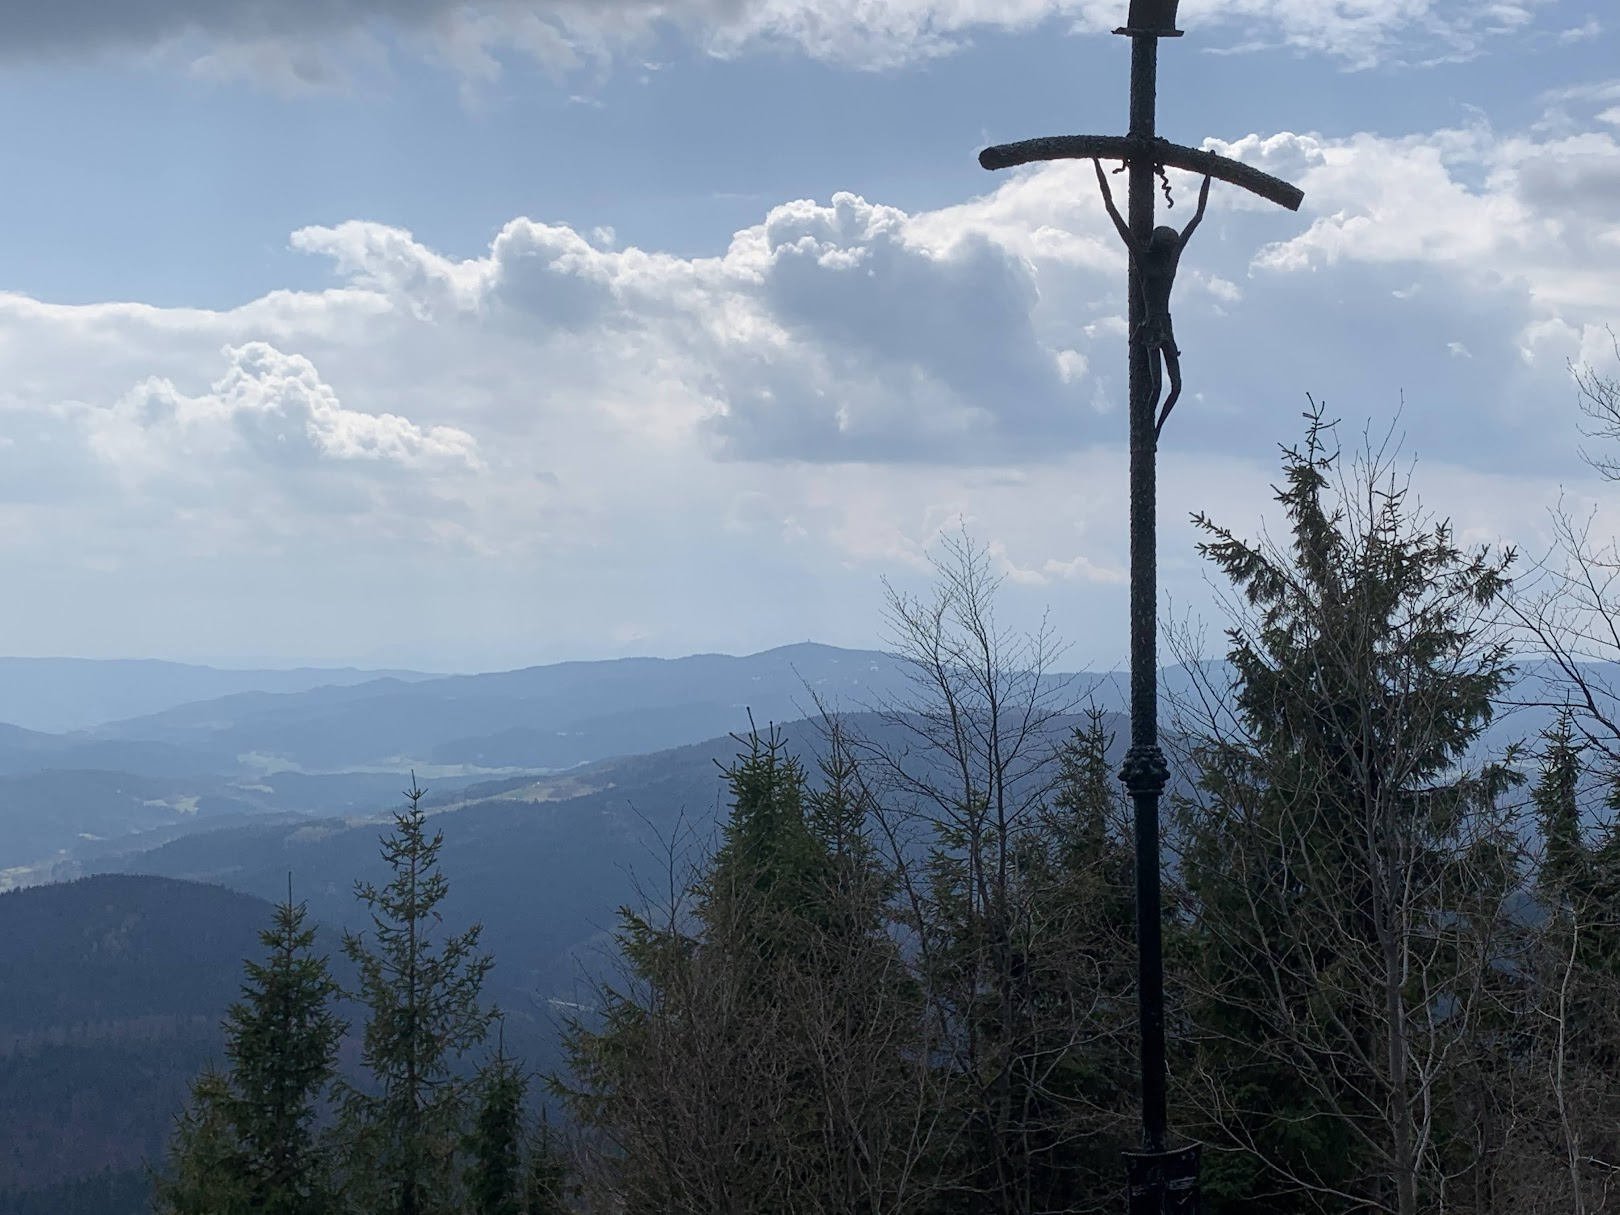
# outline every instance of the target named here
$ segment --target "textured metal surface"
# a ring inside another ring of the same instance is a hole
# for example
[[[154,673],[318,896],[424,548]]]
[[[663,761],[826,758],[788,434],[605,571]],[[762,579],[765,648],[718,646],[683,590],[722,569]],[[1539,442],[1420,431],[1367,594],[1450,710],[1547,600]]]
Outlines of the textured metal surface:
[[[1166,766],[1157,742],[1157,684],[1156,475],[1155,396],[1149,361],[1154,357],[1145,335],[1146,301],[1141,278],[1132,264],[1129,274],[1129,356],[1130,700],[1131,740],[1125,772],[1135,809],[1136,907],[1144,1149],[1150,1153],[1164,1150],[1167,1126],[1158,810]],[[1132,40],[1130,135],[1139,147],[1153,140],[1156,118],[1157,38],[1140,36]],[[1154,226],[1155,182],[1152,162],[1138,157],[1129,162],[1128,224],[1138,247],[1145,246]]]
[[[1243,163],[1214,153],[1153,138],[1146,146],[1128,136],[1073,135],[1038,138],[987,148],[978,155],[981,166],[988,170],[999,170],[1026,164],[1061,159],[1103,159],[1127,161],[1144,155],[1155,163],[1213,177],[1239,187],[1295,212],[1305,197],[1299,188]]]

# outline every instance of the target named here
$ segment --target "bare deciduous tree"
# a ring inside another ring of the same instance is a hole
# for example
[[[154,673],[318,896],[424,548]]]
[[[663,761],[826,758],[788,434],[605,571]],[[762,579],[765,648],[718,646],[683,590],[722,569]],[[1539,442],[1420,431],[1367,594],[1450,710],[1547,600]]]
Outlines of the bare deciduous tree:
[[[1553,546],[1508,602],[1523,632],[1526,650],[1543,661],[1539,679],[1520,693],[1524,703],[1573,709],[1572,721],[1578,733],[1604,751],[1611,763],[1620,763],[1620,684],[1616,683],[1615,664],[1620,661],[1620,541],[1595,533],[1595,510],[1580,518],[1564,500],[1552,513]],[[1612,444],[1620,439],[1620,380],[1604,378],[1592,367],[1572,367],[1581,409],[1593,425],[1582,429],[1587,438]],[[1607,481],[1620,481],[1620,459],[1601,448],[1582,448],[1582,458]],[[1620,339],[1616,339],[1615,355],[1620,362]]]
[[[1044,622],[1031,636],[998,625],[989,553],[964,534],[946,541],[934,564],[937,585],[927,598],[889,591],[890,646],[909,666],[913,690],[879,708],[885,737],[856,746],[896,868],[907,940],[937,1040],[956,1136],[938,1163],[939,1183],[957,1194],[949,1209],[1023,1214],[1116,1207],[1130,1068],[1125,1032],[1133,1020],[1125,1005],[1133,960],[1127,879],[1122,879],[1122,800],[1108,770],[1102,726],[1076,737],[1070,683],[1051,674],[1060,652]]]

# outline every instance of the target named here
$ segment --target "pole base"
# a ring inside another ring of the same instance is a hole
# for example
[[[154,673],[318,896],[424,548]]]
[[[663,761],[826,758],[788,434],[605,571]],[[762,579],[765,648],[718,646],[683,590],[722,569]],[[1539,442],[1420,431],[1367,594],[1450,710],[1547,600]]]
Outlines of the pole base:
[[[1198,1182],[1201,1145],[1194,1144],[1184,1148],[1162,1152],[1126,1152],[1128,1215],[1197,1215],[1199,1204]]]

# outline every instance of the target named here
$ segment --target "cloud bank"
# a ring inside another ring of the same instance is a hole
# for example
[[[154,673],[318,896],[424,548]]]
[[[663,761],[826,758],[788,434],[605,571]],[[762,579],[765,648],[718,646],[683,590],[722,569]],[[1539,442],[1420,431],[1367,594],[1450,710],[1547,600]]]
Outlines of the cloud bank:
[[[20,598],[0,610],[0,629],[115,628],[126,652],[157,652],[150,639],[173,625],[174,585],[201,586],[185,630],[239,651],[242,571],[268,561],[280,572],[252,601],[252,627],[301,627],[353,655],[379,627],[366,606],[398,578],[412,589],[389,603],[400,636],[455,626],[465,636],[538,636],[590,648],[769,644],[793,633],[854,642],[870,636],[877,574],[919,570],[927,546],[963,519],[991,548],[1013,594],[1082,614],[1108,640],[1124,637],[1117,585],[1124,569],[1123,256],[1082,164],[1010,174],[985,196],[943,210],[910,213],[850,194],[781,203],[709,256],[681,257],[537,219],[513,218],[478,257],[451,257],[398,228],[360,220],[296,231],[291,244],[333,269],[326,291],[278,291],[223,311],[0,298],[0,341],[8,371],[0,406],[0,544],[15,575],[62,611],[45,621]],[[1304,186],[1307,206],[1295,217],[1219,190],[1178,286],[1177,323],[1188,387],[1162,447],[1163,585],[1183,604],[1202,592],[1186,514],[1202,509],[1247,531],[1267,511],[1277,443],[1296,440],[1306,390],[1349,419],[1346,441],[1396,425],[1419,460],[1418,487],[1468,537],[1517,539],[1534,552],[1542,511],[1565,488],[1612,512],[1582,478],[1568,361],[1613,359],[1606,326],[1620,314],[1620,145],[1606,95],[1564,100],[1568,120],[1508,135],[1481,125],[1401,139],[1272,133],[1217,146]],[[93,615],[99,578],[117,578],[117,619]],[[715,603],[749,604],[749,621],[714,621]],[[321,617],[293,590],[320,586]]]
[[[375,53],[388,36],[417,43],[473,77],[498,75],[500,52],[518,52],[557,72],[604,62],[673,32],[708,53],[731,56],[765,48],[785,48],[825,61],[877,69],[951,53],[980,31],[1021,31],[1052,22],[1082,33],[1106,32],[1123,23],[1124,0],[483,0],[144,0],[62,0],[58,3],[0,7],[0,54],[13,62],[188,49],[195,68],[214,75],[250,75],[313,88],[341,80],[345,55]],[[1479,53],[1494,39],[1526,32],[1552,0],[1503,0],[1482,6],[1469,0],[1186,0],[1182,24],[1208,31],[1212,38],[1240,38],[1227,49],[1279,47],[1329,56],[1357,68],[1381,62],[1466,58]]]

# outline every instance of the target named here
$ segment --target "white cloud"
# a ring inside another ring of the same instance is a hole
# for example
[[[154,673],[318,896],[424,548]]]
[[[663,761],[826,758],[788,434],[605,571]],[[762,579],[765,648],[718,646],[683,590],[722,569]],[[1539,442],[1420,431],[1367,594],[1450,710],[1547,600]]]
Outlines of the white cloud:
[[[108,635],[124,650],[152,652],[179,612],[198,651],[240,652],[243,629],[298,629],[347,653],[453,626],[468,637],[545,637],[548,650],[733,648],[805,635],[862,642],[876,617],[876,574],[920,574],[928,546],[962,519],[992,548],[1017,604],[1058,603],[1070,617],[1095,621],[1095,653],[1112,654],[1124,632],[1118,580],[1126,564],[1120,298],[1126,265],[1083,163],[1010,174],[981,199],[917,214],[848,196],[782,203],[710,256],[685,258],[530,218],[510,221],[480,258],[450,258],[400,229],[362,221],[299,230],[293,246],[332,263],[342,284],[324,292],[275,292],[224,312],[117,304],[70,306],[0,295],[9,380],[0,401],[0,544],[15,575],[61,609],[61,620],[30,618],[29,636]],[[1468,529],[1518,538],[1579,466],[1567,358],[1610,359],[1603,323],[1620,311],[1620,247],[1579,239],[1607,229],[1588,197],[1607,197],[1614,148],[1606,132],[1497,135],[1482,127],[1403,139],[1282,134],[1219,146],[1301,183],[1308,197],[1299,217],[1219,189],[1177,294],[1177,323],[1188,387],[1160,456],[1165,588],[1184,604],[1203,584],[1186,515],[1202,509],[1240,529],[1266,514],[1278,442],[1295,440],[1305,390],[1323,391],[1351,429],[1395,411],[1434,503]],[[400,604],[388,588],[416,567],[428,572]],[[0,607],[0,630],[24,625],[22,602]],[[374,605],[387,594],[392,634],[379,637]],[[117,620],[92,614],[116,584]],[[748,621],[714,616],[724,602],[747,605]],[[267,561],[280,571],[274,592],[252,570]],[[293,593],[320,587],[319,608]]]
[[[660,30],[677,29],[714,54],[739,54],[761,46],[787,46],[817,58],[875,68],[953,52],[978,30],[1024,30],[1055,20],[1087,33],[1111,30],[1122,22],[1123,0],[483,0],[349,0],[160,0],[136,5],[110,0],[65,0],[47,5],[12,5],[0,10],[0,52],[15,59],[111,52],[179,50],[191,56],[195,70],[210,75],[249,74],[288,89],[325,87],[343,75],[345,60],[379,55],[378,29],[390,27],[416,38],[472,81],[499,75],[499,52],[513,50],[557,73],[627,55],[635,65]],[[1475,4],[1467,0],[1190,0],[1182,6],[1182,24],[1218,38],[1238,37],[1240,49],[1275,45],[1332,56],[1356,67],[1389,60],[1453,59],[1479,53],[1493,38],[1524,31],[1551,0]]]
[[[1103,567],[1083,554],[1065,560],[1049,556],[1037,566],[1022,567],[1009,555],[1005,541],[995,540],[986,545],[986,551],[999,573],[1017,585],[1042,587],[1061,581],[1083,581],[1125,586],[1128,580],[1128,567],[1124,565]]]
[[[1305,233],[1270,245],[1257,259],[1258,267],[1292,274],[1348,262],[1445,268],[1453,282],[1498,294],[1522,289],[1538,312],[1595,321],[1620,312],[1620,277],[1612,244],[1620,229],[1620,139],[1598,130],[1555,138],[1500,137],[1482,126],[1393,139],[1363,134],[1340,141],[1305,135],[1244,140],[1217,148],[1263,165],[1282,162],[1296,168],[1314,219]]]
[[[1588,17],[1581,25],[1567,28],[1559,33],[1559,41],[1566,43],[1582,42],[1600,37],[1605,31],[1604,25],[1595,17]]]
[[[1074,424],[1083,414],[1084,354],[1044,343],[1034,318],[1038,300],[1032,265],[979,230],[936,226],[842,193],[827,206],[804,201],[776,206],[761,225],[739,233],[721,258],[687,260],[633,248],[598,248],[570,229],[518,220],[504,227],[485,258],[452,264],[397,230],[360,222],[298,232],[295,246],[331,256],[353,284],[378,292],[399,315],[520,338],[569,363],[561,375],[597,397],[599,411],[631,428],[693,426],[723,456],[745,459],[1002,459],[1085,440]]]
[[[285,354],[263,341],[225,349],[228,368],[204,396],[186,396],[167,378],[155,377],[140,383],[106,410],[87,415],[91,450],[115,467],[153,466],[161,475],[170,475],[177,464],[194,468],[230,458],[299,468],[325,460],[414,469],[450,464],[478,469],[475,440],[463,431],[439,425],[425,430],[398,415],[361,413],[345,409],[306,357]]]

